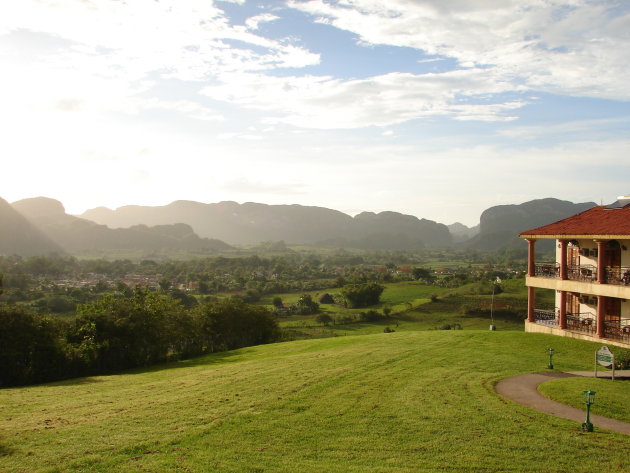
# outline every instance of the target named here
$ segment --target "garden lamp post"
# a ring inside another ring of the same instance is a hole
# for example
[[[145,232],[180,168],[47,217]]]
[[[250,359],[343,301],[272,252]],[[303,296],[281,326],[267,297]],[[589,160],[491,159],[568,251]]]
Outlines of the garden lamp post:
[[[590,406],[594,403],[594,399],[596,392],[589,390],[583,391],[584,401],[587,410],[586,417],[586,421],[582,425],[582,430],[586,432],[593,432],[593,425],[590,421]]]
[[[552,358],[554,353],[554,349],[552,348],[548,348],[549,361],[548,364],[548,369],[554,369]]]

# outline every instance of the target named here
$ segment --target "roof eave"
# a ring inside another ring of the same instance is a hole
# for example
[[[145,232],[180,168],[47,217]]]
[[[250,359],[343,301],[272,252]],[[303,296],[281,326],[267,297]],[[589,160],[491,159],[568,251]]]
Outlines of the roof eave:
[[[626,234],[549,234],[521,233],[518,237],[525,239],[556,239],[561,240],[582,239],[607,240],[630,239],[630,235]]]

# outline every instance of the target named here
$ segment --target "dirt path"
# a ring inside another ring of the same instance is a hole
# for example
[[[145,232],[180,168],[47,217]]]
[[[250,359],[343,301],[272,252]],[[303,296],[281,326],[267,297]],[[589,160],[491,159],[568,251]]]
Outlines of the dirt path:
[[[537,388],[541,383],[557,378],[571,377],[576,375],[568,373],[542,372],[538,373],[520,375],[504,379],[498,382],[495,388],[498,394],[530,408],[562,418],[573,420],[581,424],[585,419],[585,410],[578,409],[550,400],[538,392]],[[591,414],[590,418],[596,429],[600,428],[630,435],[630,423]]]

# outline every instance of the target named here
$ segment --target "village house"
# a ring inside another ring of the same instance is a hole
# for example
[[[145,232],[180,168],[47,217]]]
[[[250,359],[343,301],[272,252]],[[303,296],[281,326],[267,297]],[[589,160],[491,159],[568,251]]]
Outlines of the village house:
[[[528,289],[528,316],[524,326],[527,332],[539,332],[584,339],[630,348],[630,195],[620,196],[615,204],[594,207],[576,215],[520,234],[528,243],[528,268],[526,282]],[[541,239],[556,239],[556,262],[536,262],[535,257],[535,243]],[[555,290],[555,310],[544,310],[536,307],[536,289]]]

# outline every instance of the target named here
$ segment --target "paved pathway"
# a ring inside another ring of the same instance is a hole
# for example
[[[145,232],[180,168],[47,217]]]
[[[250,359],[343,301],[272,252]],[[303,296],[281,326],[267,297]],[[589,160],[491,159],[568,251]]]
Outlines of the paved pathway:
[[[498,394],[533,409],[559,417],[583,423],[586,417],[585,410],[578,409],[550,400],[538,392],[537,388],[539,384],[552,379],[576,376],[575,374],[558,372],[543,372],[537,373],[520,375],[504,379],[498,382],[495,388]],[[596,429],[601,428],[630,435],[630,423],[591,414],[590,418]]]

